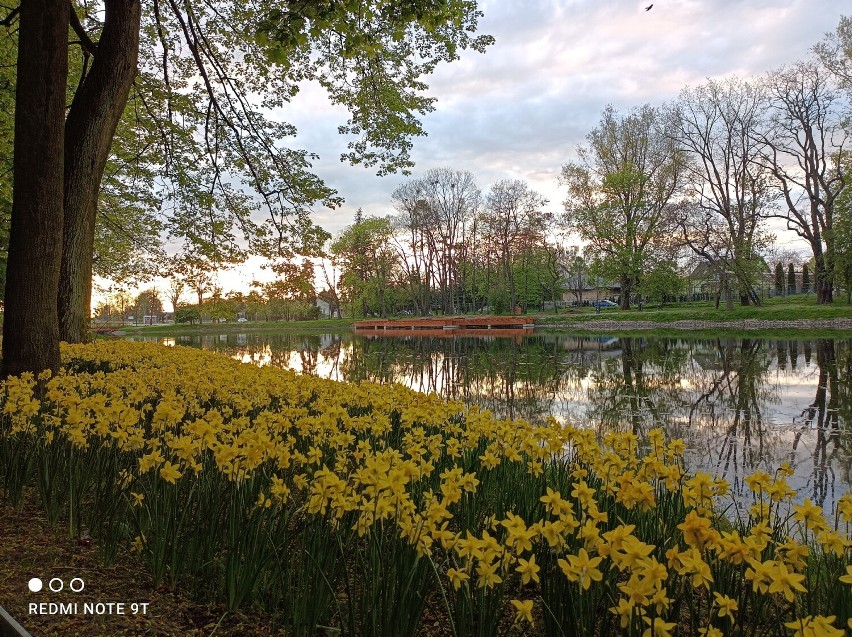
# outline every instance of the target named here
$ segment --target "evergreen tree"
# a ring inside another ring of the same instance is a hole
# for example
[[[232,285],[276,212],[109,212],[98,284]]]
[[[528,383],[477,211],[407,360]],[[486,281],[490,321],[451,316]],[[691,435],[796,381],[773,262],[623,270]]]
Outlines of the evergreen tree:
[[[802,283],[801,292],[806,293],[810,292],[810,277],[808,267],[805,263],[802,268]]]
[[[796,283],[795,270],[794,266],[791,262],[788,266],[787,278],[788,294],[796,294]]]
[[[782,264],[778,262],[775,267],[774,283],[776,295],[781,296],[784,292],[784,269]]]

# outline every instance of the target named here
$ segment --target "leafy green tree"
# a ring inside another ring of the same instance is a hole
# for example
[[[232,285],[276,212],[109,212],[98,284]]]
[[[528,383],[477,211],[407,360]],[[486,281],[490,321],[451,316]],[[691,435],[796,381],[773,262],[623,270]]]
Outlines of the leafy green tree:
[[[584,291],[590,282],[589,275],[589,265],[581,254],[576,253],[569,257],[564,265],[564,269],[566,274],[566,287],[573,295],[578,305],[582,305],[583,301]]]
[[[661,309],[667,300],[676,299],[685,290],[685,282],[678,271],[677,264],[674,260],[665,260],[657,263],[647,272],[643,275],[640,287],[640,293],[650,301],[658,303]]]
[[[331,246],[331,250],[341,264],[340,289],[341,300],[363,316],[373,313],[386,317],[390,309],[390,300],[388,291],[398,270],[398,255],[391,245],[393,230],[389,217],[356,217],[356,222],[347,227]]]
[[[559,271],[553,253],[547,245],[535,244],[517,254],[512,268],[516,289],[515,294],[516,304],[524,313],[532,309],[539,310],[543,308],[545,301],[555,304],[563,289],[559,282]]]
[[[125,320],[128,314],[128,310],[132,307],[133,302],[133,298],[129,291],[120,287],[110,295],[109,300],[110,305],[116,309],[121,320]]]
[[[838,199],[836,206],[836,215],[834,229],[835,234],[834,238],[836,265],[838,278],[846,293],[847,304],[852,303],[852,189],[846,189]]]
[[[156,288],[150,288],[140,292],[137,296],[134,302],[134,308],[135,316],[137,321],[142,320],[146,323],[150,323],[159,322],[164,310],[162,301]]]
[[[804,294],[810,292],[810,275],[807,263],[802,265],[802,277],[801,292]]]
[[[183,252],[173,257],[170,261],[170,266],[173,278],[177,277],[196,294],[199,308],[203,306],[204,296],[214,288],[213,284],[215,265],[196,253],[189,253]]]
[[[269,321],[268,306],[261,290],[262,286],[259,282],[252,282],[252,288],[244,298],[245,315],[247,319],[257,321],[262,319]]]
[[[187,306],[185,307],[181,307],[175,310],[174,315],[174,319],[175,323],[189,323],[193,326],[196,321],[200,322],[200,313],[197,307],[191,306]]]
[[[150,150],[157,148],[159,133],[153,125],[140,119],[138,107],[132,97],[117,126],[112,149],[108,158],[97,202],[92,269],[94,274],[117,283],[136,284],[157,274],[164,259],[160,236],[165,226],[159,214],[161,201],[156,186],[157,170],[151,160],[155,154]],[[3,292],[12,196],[12,168],[17,42],[17,33],[12,29],[0,28],[0,130],[5,131],[0,144],[0,296]],[[68,52],[68,101],[72,101],[79,82],[91,61],[91,54],[83,47],[73,45]]]
[[[568,189],[568,197],[565,202],[565,225],[589,243],[585,252],[592,253],[607,275],[619,281],[621,288],[621,308],[629,309],[631,296],[651,258],[670,251],[675,218],[670,203],[682,187],[686,163],[684,153],[680,150],[659,111],[646,105],[622,117],[611,105],[604,110],[599,125],[587,135],[588,145],[578,149],[579,161],[562,166],[561,181]]]
[[[223,297],[221,289],[216,288],[213,293],[204,306],[203,311],[208,314],[212,321],[216,323],[224,321],[235,320],[237,313],[236,304],[230,300]]]
[[[273,269],[277,276],[275,280],[264,287],[268,296],[274,296],[286,299],[304,301],[313,304],[317,295],[315,287],[315,272],[313,262],[304,258],[300,264],[288,261],[276,263]]]
[[[493,247],[499,263],[499,272],[502,278],[500,283],[508,292],[508,309],[512,312],[517,305],[526,308],[530,301],[528,271],[532,269],[531,249],[544,244],[544,237],[552,222],[552,215],[544,211],[547,200],[521,180],[501,180],[493,185],[486,196],[485,206],[480,218],[484,240]],[[523,273],[524,299],[519,298],[516,272]]]
[[[796,278],[794,264],[790,263],[788,266],[787,275],[787,294],[796,294],[797,285],[796,284]]]
[[[833,33],[828,34],[824,40],[813,48],[825,67],[837,78],[844,87],[848,89],[852,88],[852,16],[841,16],[837,27]]]
[[[316,202],[335,207],[341,199],[310,171],[313,155],[289,148],[284,141],[295,134],[294,126],[268,119],[263,113],[278,112],[296,95],[303,81],[316,81],[327,90],[333,103],[348,107],[351,119],[339,130],[353,137],[344,160],[377,168],[380,174],[409,169],[412,138],[424,134],[417,117],[435,108],[422,79],[441,62],[453,61],[465,47],[483,51],[494,38],[473,35],[480,13],[473,1],[385,3],[373,0],[320,3],[158,1],[143,4],[130,0],[104,0],[81,18],[65,4],[56,10],[29,2],[11,8],[3,20],[11,25],[20,14],[18,78],[51,78],[53,96],[62,96],[68,67],[52,63],[68,45],[70,22],[74,40],[88,54],[63,127],[43,116],[41,133],[20,140],[14,154],[41,158],[64,155],[64,174],[46,165],[35,171],[15,171],[27,181],[14,191],[15,201],[32,201],[35,188],[51,191],[51,205],[39,207],[45,223],[25,225],[13,205],[9,251],[32,258],[37,245],[50,246],[51,253],[60,253],[61,288],[50,255],[37,255],[44,273],[34,277],[28,265],[10,258],[6,281],[14,281],[4,324],[5,343],[37,343],[43,354],[6,348],[3,361],[5,372],[57,366],[58,338],[50,326],[57,322],[66,341],[87,339],[97,198],[116,129],[130,97],[138,113],[158,131],[158,148],[154,160],[170,234],[185,238],[203,256],[215,262],[240,256],[240,238],[255,251],[286,256],[298,251],[312,226],[309,214]],[[36,103],[19,90],[16,121],[37,113]],[[42,29],[28,25],[29,16],[46,17]],[[60,229],[62,238],[44,236],[45,228]],[[256,222],[256,209],[265,211],[265,222]],[[32,320],[36,314],[46,317],[41,323]]]

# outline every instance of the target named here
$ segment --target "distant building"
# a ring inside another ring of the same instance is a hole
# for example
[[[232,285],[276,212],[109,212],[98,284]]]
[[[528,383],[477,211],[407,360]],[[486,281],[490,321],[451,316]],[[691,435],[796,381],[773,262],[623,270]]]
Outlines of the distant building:
[[[563,305],[577,304],[581,300],[584,305],[599,299],[614,299],[620,296],[621,292],[620,283],[600,277],[590,277],[587,272],[573,272],[566,266],[560,264],[561,275],[560,286],[564,291],[562,295]]]
[[[721,270],[706,262],[701,262],[688,274],[687,278],[689,294],[694,298],[706,298],[719,292],[721,279]]]
[[[693,300],[700,299],[708,299],[716,296],[721,291],[722,277],[725,265],[721,263],[713,264],[706,262],[701,262],[687,275],[688,293]],[[762,296],[771,292],[774,288],[774,273],[762,257],[757,264],[760,273],[755,277],[753,288],[755,294]]]
[[[315,302],[315,306],[319,309],[320,317],[327,318],[331,317],[331,307],[329,303],[322,299],[317,298]]]

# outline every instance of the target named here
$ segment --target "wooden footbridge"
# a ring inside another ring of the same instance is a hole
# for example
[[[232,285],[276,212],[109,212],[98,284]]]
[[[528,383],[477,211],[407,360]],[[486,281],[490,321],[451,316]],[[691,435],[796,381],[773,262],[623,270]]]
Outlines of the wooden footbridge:
[[[112,334],[124,328],[125,324],[122,322],[100,322],[94,323],[91,324],[91,331],[96,334]]]
[[[460,335],[471,336],[517,336],[535,328],[533,317],[505,316],[450,316],[442,317],[399,319],[380,319],[359,321],[354,324],[354,328],[357,333],[365,335],[393,335],[441,337],[447,337]]]

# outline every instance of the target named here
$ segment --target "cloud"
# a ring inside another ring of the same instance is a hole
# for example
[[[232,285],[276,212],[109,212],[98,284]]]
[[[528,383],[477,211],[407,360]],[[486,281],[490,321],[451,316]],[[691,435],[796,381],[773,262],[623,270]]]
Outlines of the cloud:
[[[561,165],[571,159],[607,103],[623,111],[644,103],[659,104],[674,98],[684,86],[699,84],[709,77],[759,75],[808,55],[809,48],[837,25],[840,15],[836,0],[655,0],[652,11],[643,11],[649,1],[540,0],[520,3],[509,0],[491,0],[482,3],[481,32],[494,35],[497,43],[483,55],[472,51],[462,52],[460,60],[441,67],[428,80],[431,95],[438,97],[436,110],[422,119],[428,136],[414,140],[415,176],[434,166],[448,166],[474,172],[482,189],[502,178],[525,178],[557,207],[564,195],[555,182]],[[405,178],[399,175],[378,179],[371,170],[339,163],[347,141],[336,134],[336,127],[347,120],[345,110],[330,105],[318,87],[308,87],[283,116],[297,125],[300,132],[295,144],[321,155],[314,168],[348,200],[338,211],[317,210],[315,221],[333,233],[348,225],[359,205],[369,214],[392,213],[390,194]]]

